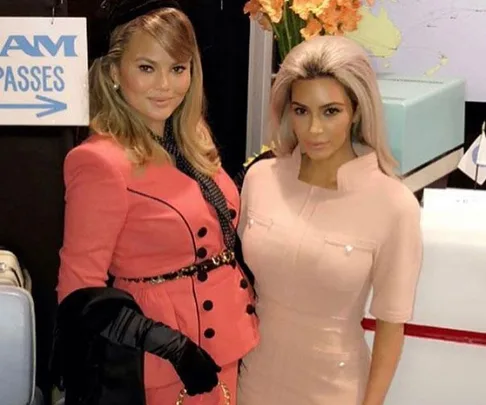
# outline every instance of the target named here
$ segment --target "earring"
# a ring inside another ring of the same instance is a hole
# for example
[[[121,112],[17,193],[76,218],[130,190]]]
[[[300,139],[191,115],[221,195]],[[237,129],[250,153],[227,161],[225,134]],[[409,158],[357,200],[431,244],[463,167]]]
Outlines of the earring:
[[[119,84],[118,83],[114,83],[113,85],[113,89],[116,91],[118,91],[119,87]]]

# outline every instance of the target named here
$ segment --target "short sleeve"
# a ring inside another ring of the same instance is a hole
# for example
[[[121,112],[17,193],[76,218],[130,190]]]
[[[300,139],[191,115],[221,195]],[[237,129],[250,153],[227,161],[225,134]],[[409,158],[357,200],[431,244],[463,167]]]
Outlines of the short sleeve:
[[[127,212],[127,201],[125,180],[120,172],[99,154],[82,146],[72,150],[67,156],[64,164],[65,198],[64,238],[60,254],[60,266],[57,290],[59,301],[76,289],[92,286],[105,286],[108,278],[108,273],[117,239],[125,221]]]
[[[420,222],[420,206],[413,196],[410,196],[397,213],[386,239],[378,249],[372,273],[372,281],[373,291],[370,312],[376,318],[385,321],[395,323],[405,323],[412,318],[417,283],[422,264],[422,255],[423,249]]]

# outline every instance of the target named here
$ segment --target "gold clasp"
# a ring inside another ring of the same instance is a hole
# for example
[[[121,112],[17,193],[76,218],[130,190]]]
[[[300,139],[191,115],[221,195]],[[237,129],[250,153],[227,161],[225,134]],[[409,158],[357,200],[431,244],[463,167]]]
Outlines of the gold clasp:
[[[222,252],[222,256],[223,260],[226,264],[229,263],[234,260],[235,256],[233,251],[228,250],[224,250],[226,251]]]
[[[231,395],[229,389],[225,383],[223,382],[219,382],[218,385],[220,388],[222,392],[223,398],[223,405],[231,405]],[[179,394],[176,403],[176,405],[183,405],[187,392],[185,389],[182,389]]]

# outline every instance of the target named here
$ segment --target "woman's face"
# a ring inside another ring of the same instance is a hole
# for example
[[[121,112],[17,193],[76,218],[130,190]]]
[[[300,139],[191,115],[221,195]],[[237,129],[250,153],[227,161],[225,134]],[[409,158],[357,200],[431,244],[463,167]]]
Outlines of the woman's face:
[[[137,31],[132,36],[121,58],[120,65],[113,68],[112,75],[113,82],[119,84],[121,93],[128,104],[139,113],[149,127],[157,134],[162,134],[165,122],[183,101],[191,83],[191,60],[175,61],[152,36],[142,31]]]
[[[355,116],[352,103],[346,92],[345,88],[335,79],[331,77],[325,77],[307,80],[297,80],[292,84],[290,112],[292,127],[302,150],[311,160],[326,160],[342,152],[347,153],[351,144],[351,129]]]

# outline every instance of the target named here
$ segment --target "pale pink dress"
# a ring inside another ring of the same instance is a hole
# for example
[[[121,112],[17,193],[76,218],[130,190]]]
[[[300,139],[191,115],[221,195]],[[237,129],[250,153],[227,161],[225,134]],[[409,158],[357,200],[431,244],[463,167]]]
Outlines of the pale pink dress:
[[[240,230],[246,262],[256,275],[258,296],[257,311],[260,321],[261,342],[245,359],[240,378],[238,405],[361,405],[366,386],[370,362],[370,355],[361,325],[367,298],[372,287],[371,314],[384,321],[404,323],[411,318],[416,285],[421,264],[422,252],[419,205],[413,194],[402,183],[383,174],[379,169],[375,152],[371,152],[342,166],[338,174],[338,191],[311,186],[298,180],[301,158],[298,147],[290,157],[258,161],[248,172],[243,188]]]

